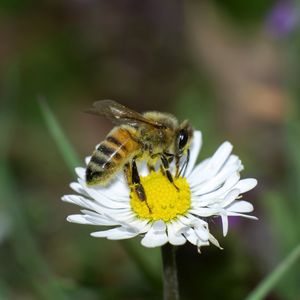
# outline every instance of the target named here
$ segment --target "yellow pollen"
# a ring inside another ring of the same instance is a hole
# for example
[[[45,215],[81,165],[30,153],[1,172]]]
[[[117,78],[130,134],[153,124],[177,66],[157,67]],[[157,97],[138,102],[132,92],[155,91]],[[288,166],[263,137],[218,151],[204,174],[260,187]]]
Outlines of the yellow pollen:
[[[145,191],[147,200],[142,202],[138,197],[133,185],[131,186],[130,201],[131,207],[138,217],[142,219],[147,219],[151,221],[162,220],[166,222],[173,220],[179,215],[183,215],[190,209],[191,199],[191,194],[189,185],[184,177],[174,178],[174,182],[178,189],[160,172],[152,172],[148,175],[140,178]]]

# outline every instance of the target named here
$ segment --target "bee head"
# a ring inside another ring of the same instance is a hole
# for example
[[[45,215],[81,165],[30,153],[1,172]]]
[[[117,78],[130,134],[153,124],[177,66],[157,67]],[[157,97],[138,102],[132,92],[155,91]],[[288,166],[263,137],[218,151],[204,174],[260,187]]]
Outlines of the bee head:
[[[184,120],[180,125],[177,130],[176,138],[175,143],[175,154],[176,156],[180,156],[186,153],[189,148],[192,139],[193,133],[193,129],[187,120]]]

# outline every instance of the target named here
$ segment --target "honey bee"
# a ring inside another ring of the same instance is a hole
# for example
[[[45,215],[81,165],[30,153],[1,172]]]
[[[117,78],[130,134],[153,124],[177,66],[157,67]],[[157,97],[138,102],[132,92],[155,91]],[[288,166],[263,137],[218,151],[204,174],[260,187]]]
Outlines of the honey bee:
[[[159,162],[162,170],[172,184],[177,188],[174,182],[174,178],[169,169],[170,163],[175,159],[176,171],[175,177],[179,176],[187,165],[189,157],[189,149],[193,134],[193,129],[187,120],[179,124],[177,119],[171,114],[154,111],[146,112],[141,114],[130,109],[112,100],[101,100],[94,103],[92,108],[88,109],[87,112],[104,116],[111,120],[116,126],[110,131],[104,141],[101,142],[93,153],[86,169],[86,181],[88,185],[107,185],[115,176],[120,170],[124,170],[129,186],[133,187],[138,197],[142,201],[146,201],[146,196],[145,191],[141,183],[136,162],[146,159],[149,170],[155,170],[155,165]],[[187,158],[183,167],[179,171],[180,159],[185,154]]]

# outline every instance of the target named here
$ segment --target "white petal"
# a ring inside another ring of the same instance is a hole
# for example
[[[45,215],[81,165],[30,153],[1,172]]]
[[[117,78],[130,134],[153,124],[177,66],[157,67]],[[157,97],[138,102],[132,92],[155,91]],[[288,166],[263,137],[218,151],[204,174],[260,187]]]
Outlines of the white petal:
[[[197,246],[198,253],[201,253],[201,247],[208,246],[209,246],[210,242],[209,244],[209,241],[206,241],[198,240],[197,243],[196,247]]]
[[[152,225],[152,229],[156,232],[164,232],[166,230],[166,226],[165,222],[161,221],[163,220],[157,220],[159,221],[155,221]]]
[[[209,240],[212,244],[216,246],[220,249],[223,250],[223,249],[220,245],[216,238],[214,236],[210,234]]]
[[[81,179],[77,179],[80,184],[89,195],[94,199],[101,202],[103,197],[108,198],[115,201],[120,201],[124,200],[128,202],[129,196],[129,191],[128,186],[117,180],[115,180],[110,184],[107,186],[93,185],[91,186],[87,185],[85,181]]]
[[[177,224],[178,223],[184,225],[181,227],[189,229],[191,226],[192,221],[197,219],[199,219],[191,214],[186,214],[188,215],[180,216],[179,216],[176,223],[173,224]]]
[[[194,230],[195,229],[190,228],[188,229],[184,232],[185,239],[186,238],[191,244],[192,242],[192,244],[197,246],[197,243],[199,239]]]
[[[214,169],[213,165],[212,158],[206,163],[205,164],[205,168],[203,167],[199,173],[194,173],[198,166],[200,168],[198,165],[191,175],[189,179],[189,182],[193,190],[197,189],[205,184],[212,183],[210,182],[214,181],[217,177],[219,181],[221,176],[222,177],[224,178],[224,173],[227,177],[231,176],[226,174],[239,172],[241,162],[238,157],[234,155],[230,155],[228,159],[219,167],[215,169]],[[225,180],[227,179],[226,177]]]
[[[189,175],[192,171],[197,160],[198,155],[202,145],[202,133],[199,131],[195,131],[193,136],[193,140],[191,144],[190,151],[190,156],[189,163],[186,170],[185,176],[188,177]]]
[[[244,193],[254,188],[257,184],[257,180],[252,178],[246,178],[248,179],[243,179],[238,182],[235,188],[238,188],[240,191],[240,193]]]
[[[149,231],[146,234],[142,240],[141,243],[143,246],[151,248],[161,246],[167,243],[168,242],[168,238],[166,232],[166,224],[162,221],[155,221]]]
[[[230,216],[238,216],[254,220],[258,220],[258,218],[254,216],[245,214],[239,213],[228,211],[227,210],[227,215]]]
[[[195,207],[190,210],[190,212],[200,217],[208,217],[216,215],[220,214],[219,213],[221,208],[217,207],[218,208],[199,207]]]
[[[204,225],[197,224],[194,228],[195,232],[199,239],[203,241],[207,241],[209,237],[209,233],[208,229],[203,226]]]
[[[184,235],[188,241],[194,245],[195,245],[199,248],[203,246],[207,246],[209,245],[209,241],[207,240],[203,240],[199,239],[199,238],[194,229],[190,228],[184,233]]]
[[[116,180],[114,181],[103,189],[99,188],[97,190],[102,192],[103,193],[108,197],[114,199],[122,199],[120,198],[127,199],[128,202],[130,191],[128,185],[122,181],[120,180]]]
[[[134,219],[129,222],[127,222],[128,225],[126,226],[129,226],[133,228],[141,233],[145,233],[146,232],[151,228],[151,224],[148,220],[144,220],[138,219],[134,216]]]
[[[77,195],[64,195],[61,199],[63,200],[61,201],[67,202],[83,207],[87,208],[91,208],[91,205],[92,201],[84,197]]]
[[[220,207],[224,207],[230,204],[231,203],[239,196],[240,192],[238,189],[234,189],[228,192],[218,193],[217,193],[220,189],[218,190],[204,195],[196,196],[192,195],[192,206],[193,208],[202,207],[208,207],[213,208]]]
[[[91,236],[96,237],[105,237],[108,239],[115,240],[126,239],[134,237],[139,233],[135,231],[134,231],[129,228],[119,227],[111,229],[108,230],[95,232],[91,233]]]
[[[88,165],[90,161],[92,156],[87,156],[85,159],[85,164]]]
[[[235,188],[241,190],[240,188],[235,186],[239,181],[240,177],[240,174],[237,172],[235,172],[229,176],[226,180],[224,184],[220,190],[219,188],[219,192],[226,192],[230,189],[234,187]]]
[[[88,195],[82,186],[77,182],[72,182],[70,185],[71,189],[72,189],[76,192],[84,196],[88,196]]]
[[[227,234],[228,232],[228,219],[227,214],[223,212],[224,213],[219,214],[221,215],[222,222],[223,234],[224,238]]]
[[[188,177],[187,175],[188,182],[189,182],[191,187],[196,183],[200,182],[199,181],[199,176],[201,176],[201,177],[205,175],[205,172],[204,172],[207,167],[208,163],[209,165],[210,158],[208,158],[198,164],[189,175]],[[204,178],[203,181],[205,180]]]
[[[224,167],[220,173],[219,173],[214,177],[198,186],[193,188],[193,191],[195,195],[199,195],[204,194],[217,190],[226,180],[229,177],[234,173],[236,172],[237,168],[235,165],[231,165],[227,167]]]
[[[254,209],[252,204],[246,201],[236,201],[228,207],[227,206],[226,210],[234,212],[244,213],[248,213],[253,211]]]
[[[111,218],[106,216],[89,210],[83,210],[81,211],[84,215],[83,216],[86,220],[87,221],[94,225],[110,226],[119,225],[122,223]]]
[[[225,207],[232,203],[239,195],[240,194],[240,190],[235,188],[235,189],[232,190],[228,193],[227,194],[223,200],[221,204],[222,207]]]
[[[85,171],[86,169],[82,167],[77,167],[76,166],[75,171],[77,175],[80,179],[85,180]]]
[[[114,209],[106,207],[92,200],[87,199],[81,196],[73,195],[66,195],[62,197],[62,200],[71,203],[75,204],[82,207],[96,212],[101,215],[105,215],[106,214],[107,216],[112,215],[119,220],[124,214],[124,216],[130,212],[132,216],[132,212],[130,208],[124,209],[126,208],[118,209],[116,208]]]
[[[106,197],[106,195],[97,193],[95,191],[94,193],[92,189],[90,190],[88,190],[89,195],[94,199],[96,200],[98,205],[111,209],[128,209],[129,207],[129,200],[128,202],[122,201],[117,201],[118,197],[116,195],[116,200],[113,200]]]
[[[229,176],[226,180],[223,185],[216,190],[206,194],[197,196],[195,194],[197,193],[197,186],[194,185],[193,187],[191,184],[191,189],[194,197],[196,196],[196,198],[200,200],[204,203],[209,200],[222,197],[226,192],[235,186],[238,182],[240,178],[240,177],[239,173],[235,172]]]
[[[129,206],[129,194],[128,197],[123,197],[123,195],[119,194],[118,190],[112,191],[107,190],[106,188],[96,188],[87,186],[83,181],[79,180],[80,183],[83,187],[86,193],[99,204],[108,208],[128,208]]]
[[[71,215],[67,217],[67,221],[69,222],[83,224],[94,224],[89,221],[87,220],[86,219],[83,215],[79,214],[75,214],[77,215]]]
[[[212,173],[209,175],[214,176],[219,171],[226,161],[228,159],[233,147],[229,142],[224,142],[217,150],[212,157],[209,163],[209,165],[207,171],[207,172]]]
[[[186,241],[185,237],[182,234],[181,230],[177,227],[180,227],[173,224],[175,223],[171,223],[167,225],[168,236],[169,242],[173,245],[183,245]]]

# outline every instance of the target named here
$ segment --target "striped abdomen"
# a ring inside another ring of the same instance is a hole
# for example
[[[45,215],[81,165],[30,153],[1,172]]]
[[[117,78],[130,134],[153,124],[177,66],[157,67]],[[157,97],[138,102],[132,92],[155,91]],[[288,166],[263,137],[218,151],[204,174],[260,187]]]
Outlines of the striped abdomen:
[[[120,127],[116,127],[110,132],[106,138],[97,148],[93,153],[90,161],[87,167],[86,172],[86,182],[91,185],[94,184],[100,184],[104,185],[108,183],[121,168],[123,168],[124,164],[128,162],[139,148],[139,144],[131,138],[132,136],[127,129]]]

